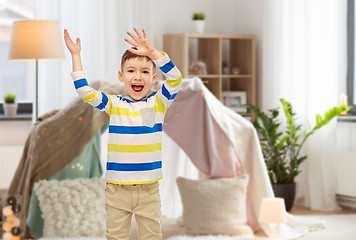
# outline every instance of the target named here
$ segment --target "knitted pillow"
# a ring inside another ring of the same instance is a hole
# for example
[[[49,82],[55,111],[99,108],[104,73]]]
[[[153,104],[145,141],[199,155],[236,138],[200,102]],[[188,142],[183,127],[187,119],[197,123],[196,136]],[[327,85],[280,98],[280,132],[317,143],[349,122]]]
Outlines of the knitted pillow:
[[[64,238],[91,237],[105,237],[106,222],[105,199],[104,193],[105,183],[104,179],[95,178],[87,179],[80,178],[71,180],[53,180],[49,181],[45,180],[40,181],[35,184],[34,189],[37,195],[43,215],[44,221],[43,237],[60,237]]]
[[[193,235],[250,235],[254,235],[251,229],[246,223],[247,219],[246,212],[246,192],[248,181],[248,175],[244,174],[235,178],[224,178],[201,180],[191,180],[180,177],[176,178],[183,205],[183,219],[186,233]]]

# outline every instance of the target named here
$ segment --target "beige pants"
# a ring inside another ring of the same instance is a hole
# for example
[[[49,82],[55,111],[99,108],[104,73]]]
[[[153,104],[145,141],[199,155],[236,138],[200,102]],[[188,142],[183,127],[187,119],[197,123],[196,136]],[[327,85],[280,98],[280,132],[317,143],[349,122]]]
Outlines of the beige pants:
[[[106,200],[107,225],[106,228],[106,238],[110,240],[118,239],[123,240],[129,240],[129,231],[131,223],[132,214],[135,214],[139,239],[146,240],[158,240],[162,239],[160,223],[160,217],[161,213],[160,210],[161,206],[159,190],[159,182],[148,184],[126,185],[120,185],[109,183],[106,184],[105,194]]]

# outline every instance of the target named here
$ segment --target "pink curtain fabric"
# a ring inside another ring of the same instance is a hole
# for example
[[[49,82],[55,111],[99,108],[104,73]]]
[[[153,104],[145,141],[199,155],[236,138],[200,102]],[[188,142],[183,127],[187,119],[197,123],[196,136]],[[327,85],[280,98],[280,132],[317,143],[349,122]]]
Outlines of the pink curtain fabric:
[[[205,88],[199,79],[191,79],[182,83],[182,88],[174,102],[169,109],[165,117],[164,130],[169,137],[172,138],[187,155],[196,167],[211,178],[225,178],[235,177],[246,171],[250,176],[250,180],[248,188],[247,205],[247,221],[254,231],[259,228],[259,225],[256,216],[259,210],[260,203],[263,197],[273,197],[273,192],[269,182],[260,147],[257,135],[251,123],[236,113],[228,109]]]
[[[199,92],[189,89],[180,92],[176,99],[169,109],[165,118],[164,130],[186,153],[190,158],[195,166],[202,172],[212,178],[229,178],[237,176],[242,173],[242,164],[230,140],[222,130],[212,116],[208,108],[204,99],[204,95]]]

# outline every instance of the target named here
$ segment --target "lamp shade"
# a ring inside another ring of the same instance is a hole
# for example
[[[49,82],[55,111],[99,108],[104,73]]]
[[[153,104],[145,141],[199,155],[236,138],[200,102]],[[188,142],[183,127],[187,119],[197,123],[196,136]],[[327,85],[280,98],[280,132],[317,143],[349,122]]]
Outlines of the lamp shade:
[[[282,198],[263,198],[260,209],[259,218],[259,222],[264,223],[281,223],[286,221],[286,216],[284,199]]]
[[[9,54],[9,59],[62,59],[65,57],[60,28],[59,27],[59,23],[57,21],[47,20],[28,20],[24,21],[18,21],[14,22],[12,34],[11,43]]]

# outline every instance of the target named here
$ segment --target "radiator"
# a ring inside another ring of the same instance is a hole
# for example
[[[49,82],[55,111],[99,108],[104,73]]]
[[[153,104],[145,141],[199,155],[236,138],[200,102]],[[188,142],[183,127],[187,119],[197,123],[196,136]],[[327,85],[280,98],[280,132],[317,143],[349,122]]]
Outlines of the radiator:
[[[340,194],[336,194],[336,199],[338,203],[340,206],[345,208],[356,209],[356,197],[342,195]]]
[[[0,146],[0,189],[8,189],[17,167],[22,155],[23,147],[24,146]]]
[[[356,190],[355,186],[356,178],[355,172],[356,166],[356,152],[352,151],[337,151],[336,159],[336,171],[337,175],[336,188],[336,199],[339,205],[343,207],[356,209]]]

